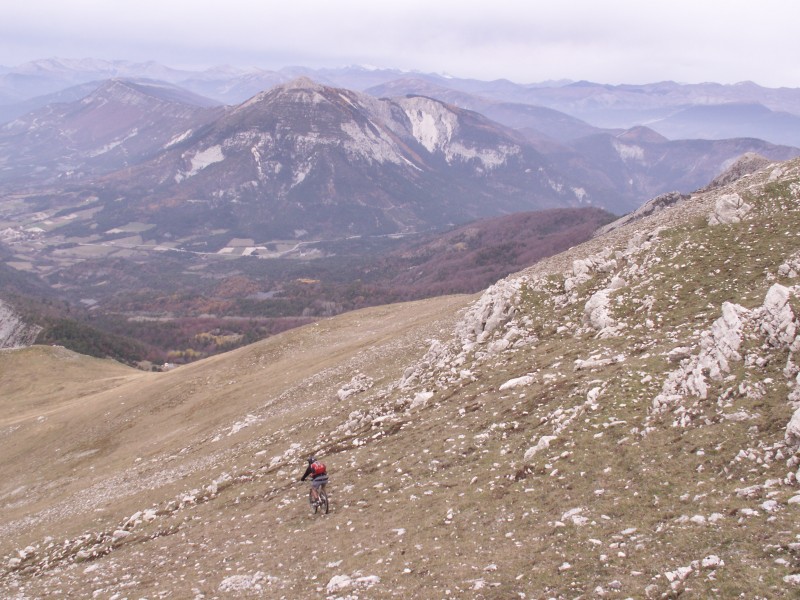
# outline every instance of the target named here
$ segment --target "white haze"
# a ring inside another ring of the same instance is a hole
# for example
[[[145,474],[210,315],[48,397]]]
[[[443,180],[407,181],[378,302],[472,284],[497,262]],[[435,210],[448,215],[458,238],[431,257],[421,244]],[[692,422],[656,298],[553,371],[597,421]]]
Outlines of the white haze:
[[[221,3],[204,0],[28,0],[5,5],[0,23],[0,64],[10,66],[48,57],[153,60],[174,67],[203,67],[226,64],[274,69],[291,65],[330,67],[359,64],[487,79],[504,78],[523,83],[558,79],[589,80],[607,83],[644,83],[664,80],[731,83],[748,80],[770,87],[800,87],[800,38],[797,34],[800,6],[796,0],[763,0],[758,3],[740,0],[677,0],[645,2],[629,0],[568,0],[560,2],[498,0],[494,2],[409,0],[403,2],[307,0],[301,2],[230,0]]]

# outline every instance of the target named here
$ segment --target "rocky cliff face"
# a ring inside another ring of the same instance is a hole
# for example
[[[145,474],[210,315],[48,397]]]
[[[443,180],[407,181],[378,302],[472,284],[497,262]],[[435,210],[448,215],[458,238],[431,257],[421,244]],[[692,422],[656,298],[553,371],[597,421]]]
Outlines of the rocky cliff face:
[[[13,348],[27,346],[33,343],[41,329],[41,327],[24,322],[11,305],[0,299],[0,348]]]

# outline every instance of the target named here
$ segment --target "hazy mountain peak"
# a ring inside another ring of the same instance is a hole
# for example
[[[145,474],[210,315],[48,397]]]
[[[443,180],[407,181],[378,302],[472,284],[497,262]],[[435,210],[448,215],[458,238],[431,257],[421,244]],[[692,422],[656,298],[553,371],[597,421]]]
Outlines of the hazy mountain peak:
[[[124,104],[138,104],[142,102],[173,103],[182,104],[197,107],[209,107],[218,105],[218,103],[208,98],[203,97],[171,84],[156,80],[135,79],[122,77],[116,77],[107,80],[83,100],[84,105],[99,101],[108,101],[112,100]]]
[[[276,87],[280,89],[288,91],[291,90],[305,90],[322,91],[327,87],[315,81],[307,76],[300,76]]]
[[[134,102],[138,99],[147,96],[140,86],[136,86],[129,80],[122,78],[112,78],[103,83],[82,101],[83,104],[89,104],[99,101],[105,101],[112,99],[125,103],[130,102]]]
[[[668,139],[652,129],[645,126],[636,126],[625,131],[618,135],[617,139],[630,142],[637,142],[658,143],[667,142]]]

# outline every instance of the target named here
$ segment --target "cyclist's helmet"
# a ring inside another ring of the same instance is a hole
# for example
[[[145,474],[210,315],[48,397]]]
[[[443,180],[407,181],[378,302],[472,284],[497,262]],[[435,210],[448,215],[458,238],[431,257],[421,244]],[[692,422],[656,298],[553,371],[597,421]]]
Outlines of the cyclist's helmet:
[[[308,463],[310,464],[316,461],[316,458],[314,456],[310,456],[307,460]]]

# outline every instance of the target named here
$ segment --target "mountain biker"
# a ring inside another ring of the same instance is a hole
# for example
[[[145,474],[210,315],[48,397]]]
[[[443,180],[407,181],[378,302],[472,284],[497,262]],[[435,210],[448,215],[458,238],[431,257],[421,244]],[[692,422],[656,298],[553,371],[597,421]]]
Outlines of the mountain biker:
[[[308,466],[305,472],[301,478],[301,481],[305,481],[308,476],[311,476],[311,491],[314,503],[319,501],[319,491],[320,489],[324,490],[328,480],[327,470],[325,465],[313,456],[307,458]]]

